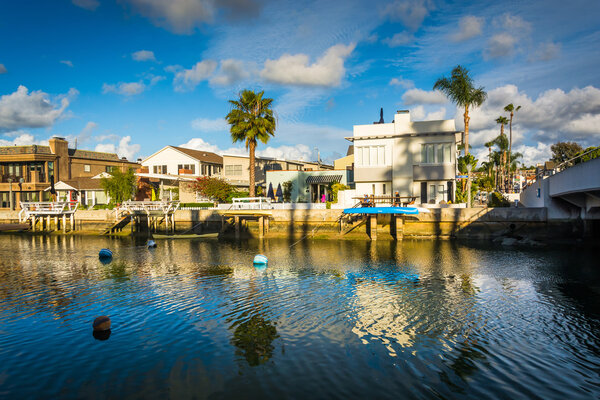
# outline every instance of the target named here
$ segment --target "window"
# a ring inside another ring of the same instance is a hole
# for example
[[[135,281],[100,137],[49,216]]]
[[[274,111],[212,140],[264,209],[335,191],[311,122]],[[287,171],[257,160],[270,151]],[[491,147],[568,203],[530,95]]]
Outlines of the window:
[[[153,167],[153,173],[158,174],[167,174],[167,166],[165,165],[156,165],[154,166]]]
[[[179,170],[183,169],[191,171],[192,174],[195,174],[195,165],[193,164],[179,164],[178,167],[178,173],[179,175]]]
[[[48,164],[48,173],[49,177],[54,177],[54,163],[53,161],[49,161]]]
[[[225,165],[225,175],[232,176],[241,176],[242,174],[242,165]]]
[[[357,147],[355,150],[355,160],[357,166],[382,166],[391,165],[391,160],[388,154],[387,156],[388,148],[384,145],[379,145],[377,146],[367,146]]]
[[[451,163],[452,161],[451,153],[452,145],[451,143],[439,143],[435,144],[422,144],[421,153],[421,164],[438,164]]]
[[[105,170],[107,173],[111,173],[116,167],[112,166],[107,166],[106,165]]]
[[[91,172],[91,165],[86,165],[88,164],[84,165],[84,172],[89,172],[87,173]]]

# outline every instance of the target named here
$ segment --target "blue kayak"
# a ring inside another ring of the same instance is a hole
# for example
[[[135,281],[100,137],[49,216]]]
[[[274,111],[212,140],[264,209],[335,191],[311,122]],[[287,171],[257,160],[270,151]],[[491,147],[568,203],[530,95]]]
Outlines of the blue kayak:
[[[418,208],[414,207],[363,207],[359,208],[348,208],[343,210],[343,214],[360,214],[364,215],[387,214],[405,214],[414,215],[419,214]]]

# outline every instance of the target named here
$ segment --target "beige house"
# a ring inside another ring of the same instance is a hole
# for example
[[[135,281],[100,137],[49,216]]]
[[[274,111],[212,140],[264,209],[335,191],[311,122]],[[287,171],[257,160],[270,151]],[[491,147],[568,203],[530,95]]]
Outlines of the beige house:
[[[457,148],[462,132],[456,130],[454,120],[423,121],[411,122],[409,111],[397,111],[393,123],[378,123],[367,125],[354,125],[353,137],[345,138],[354,143],[354,180],[356,184],[356,196],[366,195],[389,196],[398,191],[400,196],[415,197],[417,202],[435,204],[444,201],[454,201],[456,172]]]
[[[233,185],[241,189],[248,190],[249,186],[249,175],[250,167],[249,156],[225,154],[223,157],[223,177]],[[300,161],[293,161],[264,157],[255,157],[255,179],[256,185],[265,188],[266,176],[267,171],[280,171],[284,170],[301,171],[304,167],[304,162]]]

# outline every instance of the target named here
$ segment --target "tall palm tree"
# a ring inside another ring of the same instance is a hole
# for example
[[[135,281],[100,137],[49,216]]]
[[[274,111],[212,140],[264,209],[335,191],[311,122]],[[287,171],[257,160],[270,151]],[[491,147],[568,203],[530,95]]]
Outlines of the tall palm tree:
[[[510,117],[509,126],[510,135],[509,142],[509,157],[508,162],[509,166],[511,164],[512,144],[512,124],[515,111],[516,113],[521,107],[522,106],[517,106],[515,107],[513,103],[511,103],[504,107],[504,111],[508,112]],[[511,191],[512,193],[512,188]]]
[[[453,102],[458,106],[464,108],[464,152],[465,156],[469,154],[469,123],[470,119],[469,114],[469,107],[478,107],[486,100],[487,94],[482,87],[475,88],[473,80],[469,75],[469,71],[458,64],[451,72],[451,78],[443,77],[435,82],[433,89],[441,91]],[[468,200],[469,207],[471,203],[471,178],[469,169],[467,182]]]
[[[502,176],[501,180],[502,184],[506,190],[506,173],[508,168],[507,161],[508,142],[506,139],[504,132],[504,126],[509,123],[508,118],[501,116],[496,119],[496,123],[500,124],[500,138],[502,145],[498,142],[500,148],[502,152],[501,154],[502,156],[501,160],[502,164],[501,170],[502,172]]]
[[[273,137],[276,126],[276,122],[271,107],[274,99],[269,98],[263,98],[264,91],[256,93],[254,91],[246,89],[239,93],[239,100],[229,100],[231,107],[231,111],[227,114],[226,119],[231,126],[230,130],[231,136],[233,142],[245,142],[245,146],[249,151],[249,197],[255,197],[255,151],[258,140],[266,144],[272,135]]]

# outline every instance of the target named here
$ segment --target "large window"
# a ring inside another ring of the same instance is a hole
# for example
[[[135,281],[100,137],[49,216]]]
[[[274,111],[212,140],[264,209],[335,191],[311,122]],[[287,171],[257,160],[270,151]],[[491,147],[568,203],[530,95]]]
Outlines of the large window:
[[[195,164],[179,164],[178,167],[178,172],[179,174],[179,170],[183,169],[187,170],[191,170],[192,174],[195,174]]]
[[[386,166],[391,164],[391,159],[387,153],[387,149],[385,145],[378,145],[376,146],[363,146],[355,148],[355,161],[357,166]]]
[[[153,166],[153,173],[158,174],[167,174],[167,165],[157,165]]]
[[[452,163],[452,158],[451,153],[452,145],[451,143],[438,143],[434,144],[422,144],[421,153],[421,164],[437,164]]]
[[[242,174],[242,165],[225,165],[225,175],[228,176],[241,176]]]

